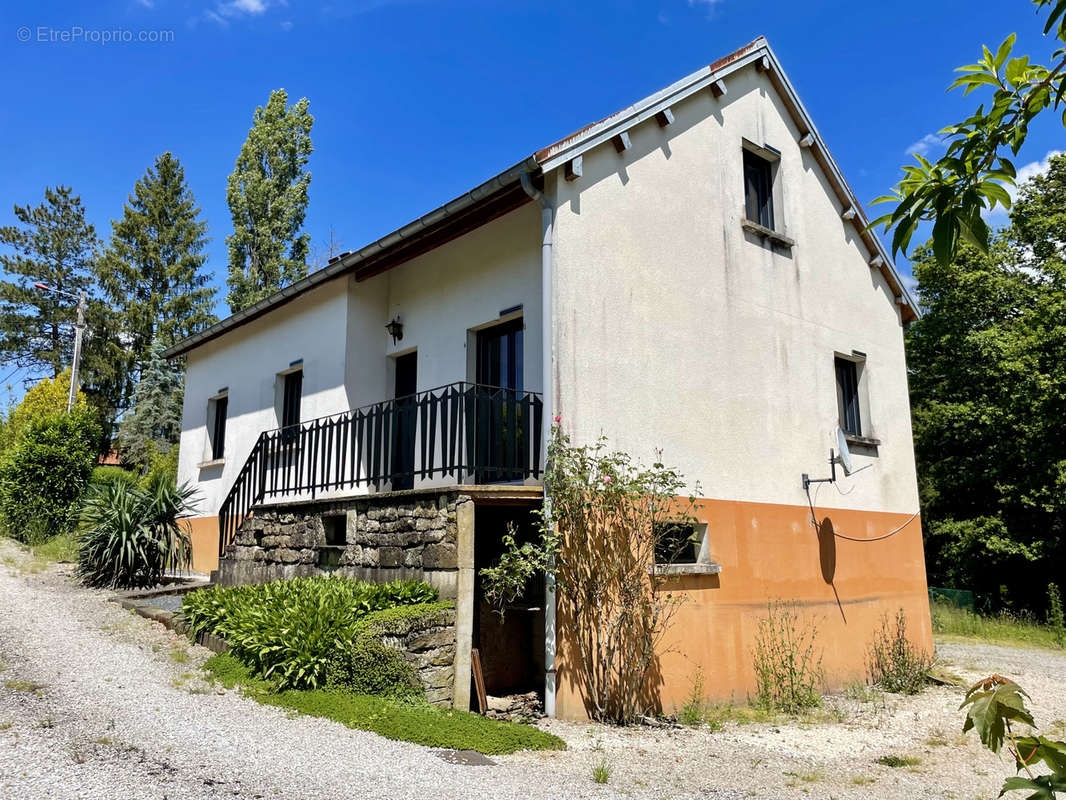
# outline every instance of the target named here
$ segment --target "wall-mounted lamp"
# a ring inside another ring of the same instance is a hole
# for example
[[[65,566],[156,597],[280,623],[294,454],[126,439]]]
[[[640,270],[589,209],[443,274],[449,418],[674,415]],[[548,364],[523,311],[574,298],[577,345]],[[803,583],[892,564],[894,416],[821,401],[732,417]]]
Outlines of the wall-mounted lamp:
[[[392,338],[394,344],[403,339],[403,324],[397,316],[385,326],[387,332]]]

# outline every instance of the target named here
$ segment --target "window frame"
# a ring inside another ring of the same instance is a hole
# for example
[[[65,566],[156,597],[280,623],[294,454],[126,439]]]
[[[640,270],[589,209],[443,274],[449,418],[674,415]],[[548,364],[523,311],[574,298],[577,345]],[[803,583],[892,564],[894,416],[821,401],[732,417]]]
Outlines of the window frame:
[[[695,561],[682,561],[660,562],[658,553],[655,554],[655,562],[650,571],[654,574],[663,575],[715,575],[721,572],[721,565],[711,560],[709,541],[709,527],[707,523],[697,520],[666,520],[659,524],[666,525],[685,525],[691,527],[695,533],[694,541],[695,555]]]
[[[209,440],[211,461],[223,461],[225,457],[226,436],[228,417],[228,393],[220,393],[209,400],[210,435]]]
[[[284,429],[298,427],[302,421],[303,370],[301,366],[284,372],[280,374],[282,380],[279,422],[279,428]],[[290,389],[292,385],[296,387],[290,397]]]
[[[863,437],[863,422],[864,418],[861,387],[863,360],[834,354],[834,381],[836,389],[838,426],[847,436]]]
[[[772,231],[777,231],[776,223],[774,190],[776,166],[775,161],[751,147],[742,147],[742,167],[744,191],[744,208],[746,220]],[[756,211],[756,217],[752,218],[752,199],[750,190],[753,184],[749,174],[755,170],[759,171],[754,180]]]

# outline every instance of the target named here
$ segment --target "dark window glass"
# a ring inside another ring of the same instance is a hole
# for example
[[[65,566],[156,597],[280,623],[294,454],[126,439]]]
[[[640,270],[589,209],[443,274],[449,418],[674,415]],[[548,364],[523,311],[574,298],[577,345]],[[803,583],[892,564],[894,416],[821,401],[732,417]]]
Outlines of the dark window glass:
[[[697,562],[699,550],[699,544],[696,537],[696,529],[694,525],[686,523],[663,523],[656,528],[655,559],[657,564],[693,564]]]
[[[853,361],[837,357],[835,361],[838,401],[839,423],[842,430],[846,433],[861,436],[861,424],[858,391],[858,383],[857,364]]]
[[[285,428],[300,425],[300,407],[302,392],[302,369],[285,374],[284,379],[284,384],[281,427]]]
[[[212,459],[217,460],[224,457],[225,447],[225,437],[228,406],[228,396],[224,396],[217,398],[214,402],[214,414],[211,445],[212,443]]]
[[[774,220],[772,190],[772,166],[770,162],[745,149],[743,153],[746,213],[747,219],[770,229],[774,229]]]
[[[479,331],[477,335],[477,344],[478,348],[476,381],[480,384],[519,390],[523,388],[523,319],[517,319],[511,322],[501,324]]]

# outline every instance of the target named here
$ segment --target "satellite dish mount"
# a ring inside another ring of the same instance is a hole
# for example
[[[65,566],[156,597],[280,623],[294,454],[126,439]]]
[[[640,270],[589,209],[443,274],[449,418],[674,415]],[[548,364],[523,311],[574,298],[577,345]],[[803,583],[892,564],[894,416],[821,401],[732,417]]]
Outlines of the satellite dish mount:
[[[809,491],[810,485],[816,483],[834,483],[837,478],[836,468],[838,464],[842,467],[845,477],[872,466],[868,464],[857,470],[853,470],[850,452],[845,433],[837,427],[837,450],[830,449],[829,463],[831,470],[831,476],[827,478],[813,479],[806,473],[802,473],[802,484],[805,491]]]

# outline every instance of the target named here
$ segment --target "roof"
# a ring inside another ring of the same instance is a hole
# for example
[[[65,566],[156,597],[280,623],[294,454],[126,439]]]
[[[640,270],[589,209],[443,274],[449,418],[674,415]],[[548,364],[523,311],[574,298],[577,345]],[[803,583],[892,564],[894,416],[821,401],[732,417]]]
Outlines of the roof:
[[[874,257],[871,266],[880,269],[901,306],[905,322],[917,319],[918,309],[879,238],[867,229],[868,219],[765,38],[761,37],[636,103],[584,128],[534,153],[476,187],[359,250],[337,255],[323,268],[168,348],[163,355],[168,358],[179,356],[290,301],[327,281],[351,274],[358,280],[365,280],[431,250],[532,200],[520,186],[523,172],[537,178],[654,116],[689,96],[718,83],[737,70],[753,64],[768,75],[803,137],[811,136],[810,151],[826,173],[843,208],[855,210],[850,221]]]

